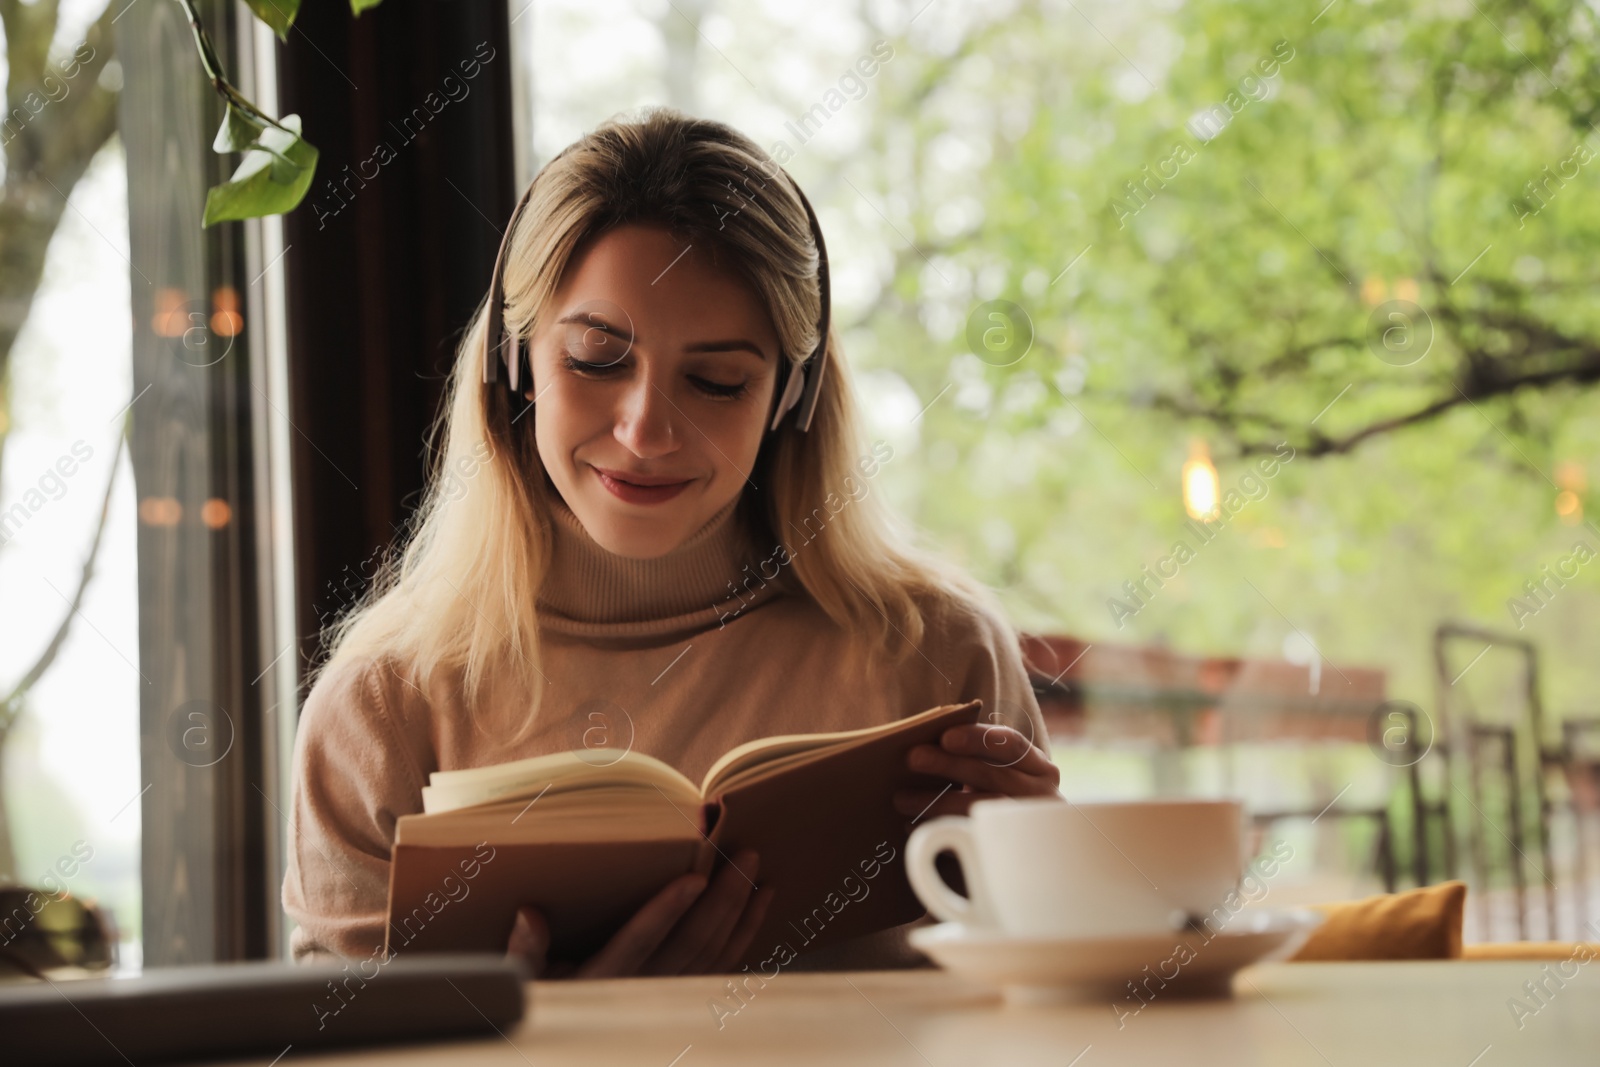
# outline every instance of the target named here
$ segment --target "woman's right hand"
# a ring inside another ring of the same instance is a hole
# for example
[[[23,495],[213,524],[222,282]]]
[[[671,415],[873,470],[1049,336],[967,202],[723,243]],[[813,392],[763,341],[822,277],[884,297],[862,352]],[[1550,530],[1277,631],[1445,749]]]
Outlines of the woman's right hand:
[[[641,908],[594,956],[575,967],[549,965],[550,930],[544,916],[533,906],[520,907],[508,945],[508,955],[525,959],[539,978],[576,977],[590,978],[653,975],[719,973],[733,970],[745,954],[764,918],[772,897],[771,887],[755,888],[754,881],[759,865],[757,854],[746,849],[708,879],[702,874],[687,874],[673,880]]]

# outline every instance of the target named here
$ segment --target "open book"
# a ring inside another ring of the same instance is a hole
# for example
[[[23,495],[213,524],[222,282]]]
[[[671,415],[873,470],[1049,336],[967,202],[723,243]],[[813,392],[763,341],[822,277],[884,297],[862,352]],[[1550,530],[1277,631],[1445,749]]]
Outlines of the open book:
[[[554,754],[495,766],[433,773],[423,792],[424,813],[398,818],[390,872],[387,951],[504,951],[519,905],[536,905],[551,923],[552,958],[579,960],[592,954],[668,881],[691,870],[707,873],[746,846],[760,854],[757,884],[774,886],[774,899],[746,960],[757,963],[825,944],[916,920],[924,910],[909,888],[901,855],[913,821],[893,808],[897,788],[939,788],[947,782],[906,769],[906,752],[916,744],[935,743],[948,727],[978,721],[981,701],[937,707],[892,723],[846,732],[770,737],[738,746],[716,761],[699,786],[659,759],[632,751],[597,749]]]

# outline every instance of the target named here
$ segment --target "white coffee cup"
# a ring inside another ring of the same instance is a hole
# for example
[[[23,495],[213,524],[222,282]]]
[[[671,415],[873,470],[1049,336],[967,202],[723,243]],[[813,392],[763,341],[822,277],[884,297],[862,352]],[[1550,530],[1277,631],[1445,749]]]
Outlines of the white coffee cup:
[[[1188,915],[1208,915],[1239,883],[1243,867],[1244,815],[1242,804],[1231,800],[1169,800],[1076,804],[1057,798],[1003,798],[974,802],[968,816],[941,817],[916,828],[907,842],[907,871],[912,888],[933,916],[978,930],[1027,937],[1097,938],[1160,933],[1182,926]],[[963,897],[946,885],[933,865],[936,855],[951,850],[960,862],[969,896]]]

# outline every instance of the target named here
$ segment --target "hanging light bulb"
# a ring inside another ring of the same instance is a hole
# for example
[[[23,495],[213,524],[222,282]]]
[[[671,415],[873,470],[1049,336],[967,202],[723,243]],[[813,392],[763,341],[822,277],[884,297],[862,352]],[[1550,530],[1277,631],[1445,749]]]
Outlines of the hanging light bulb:
[[[1586,487],[1586,479],[1585,472],[1581,464],[1570,461],[1557,464],[1555,478],[1560,488],[1555,500],[1555,508],[1558,515],[1566,525],[1575,525],[1583,520],[1583,511],[1581,494]]]
[[[1189,457],[1182,469],[1182,483],[1185,508],[1191,518],[1208,522],[1214,520],[1219,514],[1220,483],[1217,471],[1210,457],[1208,449],[1202,440],[1196,439],[1191,442]]]

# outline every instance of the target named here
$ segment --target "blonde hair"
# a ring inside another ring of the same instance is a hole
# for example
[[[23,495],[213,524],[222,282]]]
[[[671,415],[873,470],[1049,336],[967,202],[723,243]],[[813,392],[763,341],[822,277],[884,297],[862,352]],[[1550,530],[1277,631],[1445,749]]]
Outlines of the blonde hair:
[[[366,595],[325,633],[329,654],[316,677],[348,658],[385,659],[405,666],[423,688],[440,669],[460,669],[468,706],[476,706],[486,676],[509,674],[512,692],[532,694],[532,708],[515,709],[531,727],[543,692],[536,602],[550,554],[551,493],[535,442],[534,410],[522,420],[503,381],[485,385],[481,360],[487,301],[477,310],[457,352],[441,419],[432,436],[443,435],[421,504],[408,526],[401,551],[385,560]],[[820,306],[817,253],[803,205],[781,169],[749,139],[727,126],[661,107],[634,119],[613,119],[566,148],[539,173],[511,236],[505,267],[505,328],[527,338],[582,241],[611,227],[632,222],[664,225],[685,239],[710,244],[751,282],[768,307],[786,359],[801,361],[815,348]],[[827,530],[786,559],[795,581],[834,622],[897,660],[922,639],[927,596],[991,602],[989,591],[916,548],[876,494],[866,493],[834,511],[826,505],[856,483],[866,444],[836,335],[830,330],[825,374],[809,431],[798,431],[791,413],[764,441],[740,508],[760,539],[784,536],[821,516]]]

